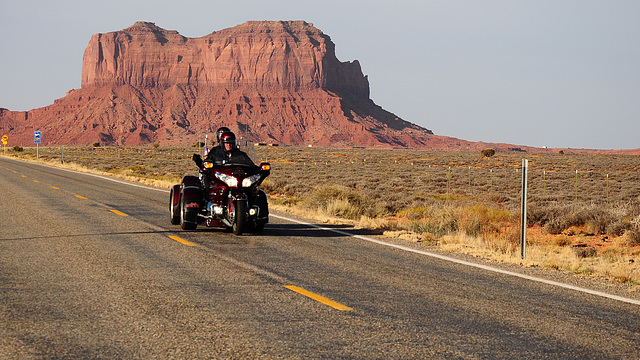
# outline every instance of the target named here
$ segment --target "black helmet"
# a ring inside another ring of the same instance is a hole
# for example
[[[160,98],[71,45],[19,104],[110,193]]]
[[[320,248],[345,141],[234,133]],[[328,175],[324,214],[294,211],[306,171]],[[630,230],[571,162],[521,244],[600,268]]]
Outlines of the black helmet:
[[[235,149],[237,144],[236,141],[236,137],[234,133],[230,131],[225,131],[227,132],[223,132],[220,136],[220,142],[221,146],[224,146],[224,144],[231,143],[232,145],[232,149]]]
[[[217,129],[216,134],[217,142],[220,143],[220,139],[222,134],[225,132],[229,132],[231,131],[228,127],[224,127],[224,126]]]

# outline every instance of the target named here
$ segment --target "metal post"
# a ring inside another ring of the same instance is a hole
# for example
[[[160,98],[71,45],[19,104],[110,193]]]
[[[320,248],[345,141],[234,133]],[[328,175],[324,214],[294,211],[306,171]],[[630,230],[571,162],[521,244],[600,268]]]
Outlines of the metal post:
[[[490,193],[492,191],[492,187],[493,179],[492,169],[490,169],[490,184],[489,189]]]
[[[61,162],[63,165],[64,161],[64,146],[62,146],[61,155]]]
[[[528,160],[523,158],[522,163],[522,189],[521,212],[521,258],[524,259],[526,258],[526,236],[527,214],[527,186]]]
[[[577,203],[578,193],[578,171],[576,168],[575,188],[575,200]]]
[[[447,208],[449,205],[449,195],[450,189],[451,171],[451,167],[448,168],[447,181],[447,193],[446,202]]]
[[[606,194],[607,206],[609,203],[609,174],[607,174],[606,177]]]

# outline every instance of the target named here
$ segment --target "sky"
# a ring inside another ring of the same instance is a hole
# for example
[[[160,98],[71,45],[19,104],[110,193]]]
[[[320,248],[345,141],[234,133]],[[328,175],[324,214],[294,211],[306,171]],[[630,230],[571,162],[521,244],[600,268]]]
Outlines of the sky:
[[[640,149],[640,1],[634,0],[530,0],[472,1],[452,0],[336,1],[272,0],[266,1],[124,0],[97,1],[77,0],[0,0],[0,107],[18,111],[44,107],[65,96],[68,90],[80,88],[83,52],[93,34],[117,31],[133,25],[137,21],[149,21],[164,29],[177,31],[184,36],[195,38],[252,20],[303,20],[311,23],[335,42],[337,59],[344,62],[358,60],[369,81],[371,98],[376,104],[406,120],[431,130],[436,134],[468,140],[541,147],[601,149]]]

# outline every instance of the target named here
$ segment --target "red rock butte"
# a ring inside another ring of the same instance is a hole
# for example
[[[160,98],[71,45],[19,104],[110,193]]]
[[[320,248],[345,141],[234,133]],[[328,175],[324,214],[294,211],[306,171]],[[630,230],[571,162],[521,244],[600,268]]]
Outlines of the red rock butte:
[[[309,23],[302,21],[250,21],[235,27],[214,32],[199,38],[184,37],[176,31],[163,29],[150,22],[138,22],[123,30],[92,36],[83,56],[81,88],[68,91],[65,97],[55,100],[52,105],[28,111],[11,111],[0,107],[0,132],[9,136],[10,144],[33,145],[33,132],[37,130],[42,132],[42,145],[84,145],[99,142],[103,145],[142,145],[156,142],[162,145],[189,145],[203,140],[205,134],[213,134],[218,127],[227,126],[248,141],[280,144],[343,147],[400,148],[456,150],[479,150],[490,147],[500,150],[509,150],[509,144],[475,143],[445,136],[436,136],[429,130],[401,119],[373,102],[369,97],[369,84],[358,61],[342,62],[335,57],[335,46],[329,37]]]
[[[42,132],[43,145],[70,144],[137,145],[155,142],[162,144],[190,144],[214,132],[220,126],[228,126],[246,140],[291,145],[394,147],[419,146],[431,132],[401,119],[373,103],[369,98],[369,84],[357,61],[341,63],[335,56],[334,45],[330,38],[312,25],[303,21],[251,21],[232,28],[216,31],[199,38],[187,38],[175,31],[165,30],[149,22],[138,22],[123,30],[92,36],[83,56],[81,89],[69,90],[66,96],[43,108],[19,112],[0,109],[0,131],[9,135],[13,143],[32,144],[34,129]]]
[[[83,60],[82,87],[96,86],[129,85],[138,88],[185,86],[200,88],[238,89],[242,87],[255,89],[263,92],[285,90],[293,92],[303,92],[321,89],[348,93],[369,98],[369,87],[367,78],[363,76],[358,62],[342,63],[335,58],[334,45],[328,37],[311,25],[302,21],[282,22],[259,22],[253,21],[199,38],[187,38],[174,31],[163,30],[152,23],[139,22],[124,30],[105,34],[94,34],[86,49]]]

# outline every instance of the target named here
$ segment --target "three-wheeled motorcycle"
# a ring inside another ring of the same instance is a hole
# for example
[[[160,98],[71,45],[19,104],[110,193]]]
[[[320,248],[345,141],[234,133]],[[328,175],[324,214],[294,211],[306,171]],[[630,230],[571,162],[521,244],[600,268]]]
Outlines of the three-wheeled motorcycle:
[[[200,223],[210,227],[221,227],[231,230],[234,234],[239,235],[246,231],[255,232],[262,232],[265,225],[269,220],[269,213],[266,193],[258,187],[270,173],[271,167],[269,163],[262,163],[258,166],[243,164],[215,164],[211,161],[203,161],[198,176],[188,175],[184,176],[180,183],[172,186],[170,194],[170,220],[173,225],[180,225],[183,230],[195,230]]]

